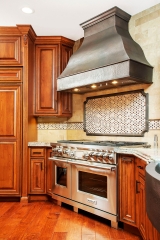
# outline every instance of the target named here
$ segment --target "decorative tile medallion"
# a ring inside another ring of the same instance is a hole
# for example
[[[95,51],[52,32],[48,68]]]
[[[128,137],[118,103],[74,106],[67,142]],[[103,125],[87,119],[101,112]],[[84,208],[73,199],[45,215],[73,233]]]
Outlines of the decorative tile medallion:
[[[144,132],[148,131],[148,95],[142,90],[135,91],[108,95],[103,96],[91,97],[87,98],[84,104],[84,129],[87,135],[98,135],[98,136],[102,135],[131,136],[143,136]]]

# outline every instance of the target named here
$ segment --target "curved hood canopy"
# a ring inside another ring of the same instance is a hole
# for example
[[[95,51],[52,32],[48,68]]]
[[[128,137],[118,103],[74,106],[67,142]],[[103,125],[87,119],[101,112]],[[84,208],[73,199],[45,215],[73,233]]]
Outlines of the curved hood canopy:
[[[128,23],[131,17],[132,16],[117,7],[111,9],[79,25],[84,29],[84,39],[81,46],[71,57],[66,67],[62,73],[58,78],[58,91],[62,91],[82,93],[93,91],[118,87],[140,83],[152,84],[152,76],[153,68],[146,59],[142,49],[131,37],[128,30]]]

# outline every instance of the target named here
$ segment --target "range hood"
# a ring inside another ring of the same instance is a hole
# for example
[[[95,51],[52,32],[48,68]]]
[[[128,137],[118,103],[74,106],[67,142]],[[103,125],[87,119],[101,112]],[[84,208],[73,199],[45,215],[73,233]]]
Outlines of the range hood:
[[[75,93],[82,93],[94,91],[98,91],[102,89],[107,89],[142,83],[151,84],[152,82],[152,76],[153,68],[146,59],[142,49],[131,37],[128,30],[128,23],[131,17],[132,16],[117,7],[111,9],[79,25],[84,29],[84,39],[82,44],[78,50],[72,55],[66,67],[62,73],[58,78],[57,83],[57,87],[58,91],[65,91]]]

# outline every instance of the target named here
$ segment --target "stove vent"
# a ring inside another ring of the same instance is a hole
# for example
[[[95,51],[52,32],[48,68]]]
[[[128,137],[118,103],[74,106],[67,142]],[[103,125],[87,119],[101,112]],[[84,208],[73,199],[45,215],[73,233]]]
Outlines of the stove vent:
[[[152,82],[152,76],[153,68],[146,59],[142,49],[131,37],[128,30],[128,23],[131,17],[132,16],[117,7],[111,9],[79,25],[84,29],[84,39],[80,48],[72,55],[66,68],[58,78],[58,91],[62,91],[82,93],[98,90],[124,86],[142,83],[151,84]]]

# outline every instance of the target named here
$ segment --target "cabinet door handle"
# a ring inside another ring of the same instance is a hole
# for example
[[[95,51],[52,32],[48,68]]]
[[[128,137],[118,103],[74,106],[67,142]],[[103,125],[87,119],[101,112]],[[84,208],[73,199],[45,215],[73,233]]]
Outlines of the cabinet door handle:
[[[138,167],[136,168],[143,169],[143,167],[141,166],[136,166]]]
[[[128,157],[124,157],[123,156],[122,161],[128,162],[132,162],[132,158]]]
[[[136,193],[140,193],[139,189],[138,188],[140,182],[136,180]]]

